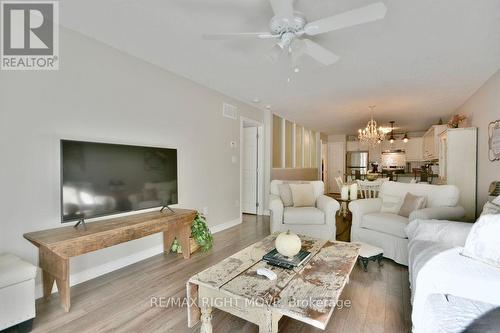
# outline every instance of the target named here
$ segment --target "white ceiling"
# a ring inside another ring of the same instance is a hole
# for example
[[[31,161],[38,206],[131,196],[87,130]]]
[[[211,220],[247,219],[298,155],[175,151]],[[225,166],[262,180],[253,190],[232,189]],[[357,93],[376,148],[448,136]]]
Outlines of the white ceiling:
[[[130,54],[229,95],[250,102],[257,97],[261,102],[255,105],[261,108],[271,104],[272,111],[314,129],[327,133],[354,133],[360,126],[364,127],[369,116],[368,106],[376,103],[376,119],[383,123],[393,120],[405,130],[422,130],[438,120],[440,116],[446,117],[486,81],[500,66],[500,0],[384,0],[389,10],[384,20],[337,31],[312,38],[341,57],[340,61],[330,67],[320,67],[311,61],[304,61],[302,71],[292,76],[292,82],[287,84],[288,65],[274,66],[263,57],[273,45],[272,40],[253,40],[207,41],[202,39],[202,33],[267,31],[272,12],[268,0],[62,0],[61,5],[61,24]],[[376,0],[296,0],[296,10],[302,11],[310,21],[369,4]]]

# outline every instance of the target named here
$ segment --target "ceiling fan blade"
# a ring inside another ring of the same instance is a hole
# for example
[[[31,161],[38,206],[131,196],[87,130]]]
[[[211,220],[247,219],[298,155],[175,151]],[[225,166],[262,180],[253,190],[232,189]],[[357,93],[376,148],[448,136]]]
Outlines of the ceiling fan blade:
[[[204,33],[203,38],[207,40],[224,40],[231,39],[252,38],[263,39],[278,38],[281,36],[279,35],[274,35],[270,33],[266,32],[260,32],[256,33],[225,33],[205,34]]]
[[[326,66],[332,65],[339,60],[339,57],[333,53],[322,46],[312,41],[307,39],[303,39],[304,46],[302,52],[308,55],[317,61],[321,63]]]
[[[277,16],[291,18],[293,18],[294,14],[294,10],[293,5],[294,0],[270,0],[271,5],[274,13]]]
[[[357,25],[382,19],[386,16],[387,8],[384,3],[380,2],[349,11],[336,15],[308,23],[304,28],[305,33],[311,36]]]

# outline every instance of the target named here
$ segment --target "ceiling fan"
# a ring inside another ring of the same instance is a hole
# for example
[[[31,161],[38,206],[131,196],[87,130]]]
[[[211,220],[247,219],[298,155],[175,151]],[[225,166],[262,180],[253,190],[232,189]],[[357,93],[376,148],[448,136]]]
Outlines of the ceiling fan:
[[[214,40],[241,38],[276,39],[277,42],[268,56],[275,62],[285,52],[291,56],[293,64],[303,55],[306,54],[325,66],[331,65],[338,61],[339,57],[329,50],[315,42],[303,37],[312,36],[378,20],[383,19],[387,11],[387,8],[384,3],[380,2],[375,3],[356,9],[311,22],[307,22],[306,18],[302,13],[295,11],[293,6],[294,0],[270,0],[274,15],[271,19],[270,24],[270,32],[244,33],[229,33],[207,34],[203,35],[205,39]]]

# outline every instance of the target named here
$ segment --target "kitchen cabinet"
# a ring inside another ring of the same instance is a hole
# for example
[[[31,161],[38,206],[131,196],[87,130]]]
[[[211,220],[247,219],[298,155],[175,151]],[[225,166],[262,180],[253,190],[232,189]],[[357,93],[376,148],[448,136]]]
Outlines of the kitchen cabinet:
[[[434,125],[423,135],[423,159],[428,161],[433,160],[437,160],[439,152],[439,146],[440,140],[439,135],[449,127],[446,125]]]
[[[347,141],[346,144],[346,151],[359,151],[360,149],[360,145],[359,141]]]
[[[415,138],[410,138],[408,142],[405,145],[406,158],[407,162],[418,161],[422,161],[423,159],[423,140],[425,140],[421,137],[413,137]]]
[[[474,221],[476,216],[476,182],[477,160],[477,128],[467,128],[447,129],[439,135],[439,150],[438,154],[439,160],[439,178],[442,183],[458,186],[460,193],[459,205],[465,208],[467,221]]]

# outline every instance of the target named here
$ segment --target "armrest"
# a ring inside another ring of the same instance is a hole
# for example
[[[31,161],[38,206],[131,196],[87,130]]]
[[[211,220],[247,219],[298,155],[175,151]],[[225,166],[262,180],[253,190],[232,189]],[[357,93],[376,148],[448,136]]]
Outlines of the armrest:
[[[408,225],[405,230],[408,237],[409,241],[415,240],[430,241],[436,242],[453,247],[460,246],[464,246],[468,235],[473,224],[471,223],[450,221],[436,220],[413,220]]]
[[[269,207],[271,215],[271,219],[270,217],[271,223],[270,225],[271,229],[271,233],[276,232],[274,231],[280,230],[279,225],[283,223],[283,217],[284,207],[283,203],[281,199],[278,195],[270,194],[269,199]]]
[[[439,220],[450,220],[454,221],[459,220],[465,216],[465,209],[459,205],[455,207],[438,207],[426,208],[418,210],[413,211],[409,216],[410,221],[417,219],[428,220],[434,219]]]
[[[380,212],[382,205],[382,198],[371,198],[369,199],[361,199],[353,201],[349,203],[349,209],[352,214],[352,228],[359,228],[363,215],[371,213]]]
[[[435,256],[426,263],[418,273],[416,283],[415,296],[413,302],[412,322],[416,325],[425,321],[424,314],[425,301],[432,294],[448,294],[500,306],[500,269],[480,262],[461,255],[462,248],[454,248],[443,252]]]
[[[340,208],[340,204],[334,199],[328,196],[324,195],[320,195],[317,200],[316,204],[317,208],[323,211],[325,215],[325,220],[326,224],[334,225],[335,227],[335,219],[336,213]]]

